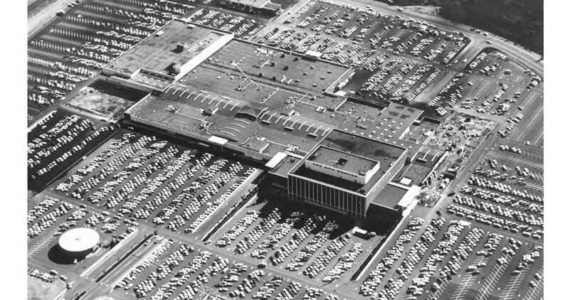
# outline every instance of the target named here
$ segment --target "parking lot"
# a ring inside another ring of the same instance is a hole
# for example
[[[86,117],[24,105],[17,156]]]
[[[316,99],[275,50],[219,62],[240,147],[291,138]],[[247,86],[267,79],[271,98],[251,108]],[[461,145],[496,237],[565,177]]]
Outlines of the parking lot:
[[[249,39],[261,29],[264,22],[258,18],[253,18],[246,14],[243,15],[218,9],[201,6],[185,19],[189,22],[202,26],[233,33],[236,37],[244,39]]]
[[[28,179],[29,188],[36,191],[40,190],[60,173],[68,168],[80,158],[98,145],[106,140],[116,129],[114,125],[109,126],[95,123],[91,120],[74,115],[60,110],[51,112],[42,118],[28,133],[28,167],[29,181]]]
[[[508,137],[515,131],[517,139],[521,139],[522,131],[529,131],[528,124],[532,123],[538,126],[538,131],[530,139],[533,144],[539,142],[540,136],[541,120],[536,120],[541,113],[536,111],[541,109],[543,94],[542,78],[536,74],[510,59],[507,55],[493,48],[485,48],[468,64],[463,72],[456,74],[428,104],[428,106],[435,107],[440,115],[446,115],[453,106],[461,111],[502,121],[502,127],[499,133],[504,137]]]
[[[309,3],[294,14],[291,18],[287,19],[284,23],[297,30],[302,30],[305,34],[322,33],[326,40],[346,41],[345,45],[349,48],[354,45],[353,51],[364,53],[352,56],[340,56],[338,60],[342,63],[350,61],[357,64],[366,60],[359,57],[363,54],[369,56],[377,49],[398,55],[415,56],[431,62],[446,64],[450,63],[469,42],[468,38],[457,32],[447,32],[426,23],[408,20],[392,15],[382,15],[370,7],[358,7],[350,4],[332,1],[317,1]],[[337,46],[343,47],[343,42],[339,42]]]
[[[358,87],[358,82],[354,81],[349,84],[348,88],[355,87],[357,95],[367,98],[378,98],[398,102],[411,103],[420,92],[441,75],[442,69],[435,66],[400,57],[397,58],[389,59],[378,71],[374,73]]]
[[[412,218],[405,229],[387,245],[386,254],[377,261],[373,262],[373,266],[363,278],[359,293],[364,296],[370,296],[374,299],[509,299],[525,296],[529,299],[538,299],[542,285],[542,248],[532,242],[519,239],[481,227],[475,223],[455,219],[455,215],[433,218],[428,224],[419,218]]]
[[[459,184],[459,193],[453,196],[452,203],[447,209],[448,213],[496,228],[500,232],[505,231],[530,240],[541,241],[543,236],[543,220],[544,208],[542,184],[543,180],[542,169],[533,164],[526,163],[519,159],[515,161],[509,158],[510,154],[517,155],[522,155],[515,152],[511,152],[512,148],[510,150],[502,150],[496,149],[492,152],[474,168],[464,184]],[[501,146],[506,149],[506,145]]]
[[[87,81],[95,76],[106,64],[161,27],[174,17],[184,16],[193,6],[144,0],[123,0],[119,1],[95,0],[80,3],[43,30],[30,39],[28,47],[28,114],[35,116],[75,89],[84,86]]]
[[[46,194],[41,194],[30,201],[27,220],[28,228],[28,248],[30,268],[44,274],[55,269],[57,273],[46,277],[42,280],[48,280],[49,278],[66,283],[77,284],[83,281],[85,277],[96,278],[100,273],[90,271],[98,268],[93,264],[112,252],[121,252],[122,245],[139,238],[141,234],[137,223],[121,218],[116,215],[63,201],[58,197]],[[67,255],[63,254],[61,248],[57,247],[59,236],[67,230],[81,227],[94,228],[100,235],[100,246],[92,254],[81,260],[72,261]],[[94,275],[85,275],[89,273]]]
[[[58,181],[53,186],[55,191],[70,198],[86,202],[132,219],[142,220],[155,225],[161,225],[173,231],[191,233],[216,214],[220,213],[222,207],[231,206],[237,197],[229,197],[247,180],[252,181],[255,169],[236,162],[175,144],[152,136],[148,136],[122,130],[104,145],[70,172],[68,177]]]
[[[349,221],[342,218],[334,217],[307,207],[297,206],[293,209],[284,203],[265,202],[249,207],[234,217],[235,222],[227,224],[210,239],[214,245],[236,255],[244,256],[263,264],[288,271],[294,277],[304,277],[313,279],[316,285],[321,287],[331,284],[345,284],[361,265],[374,248],[385,238],[384,234],[379,232],[369,236],[363,235],[353,232],[353,228]]]
[[[193,299],[208,295],[219,295],[223,297],[257,299],[340,299],[319,289],[306,286],[264,269],[249,265],[240,261],[232,260],[206,250],[167,239],[159,239],[146,255],[128,270],[118,277],[112,286],[112,296],[123,297],[128,294],[130,299],[136,298],[157,299]]]

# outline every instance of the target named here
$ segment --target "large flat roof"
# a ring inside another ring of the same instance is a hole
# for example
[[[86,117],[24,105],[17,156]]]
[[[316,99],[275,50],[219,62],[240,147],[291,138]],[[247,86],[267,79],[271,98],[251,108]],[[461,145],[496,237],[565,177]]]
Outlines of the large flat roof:
[[[152,70],[156,72],[167,74],[166,68],[173,63],[183,64],[199,53],[208,45],[223,35],[223,34],[204,28],[196,26],[190,29],[184,22],[172,21],[159,30],[162,34],[153,34],[120,56],[109,64],[108,68],[130,74],[135,72],[141,68]],[[176,50],[179,43],[186,44],[186,49],[180,52]]]
[[[380,140],[391,139],[397,139],[403,137],[410,127],[422,116],[423,110],[395,103],[390,103],[384,107],[377,107],[366,103],[356,102],[350,98],[339,107],[338,112],[350,116],[350,122],[344,122],[340,127],[342,130]]]
[[[376,140],[335,129],[331,131],[329,135],[320,143],[322,145],[345,152],[361,156],[381,162],[381,170],[383,169],[382,165],[388,165],[400,157],[406,150],[406,148],[382,141]]]
[[[173,20],[165,25],[158,31],[124,53],[108,64],[104,69],[104,74],[118,74],[123,77],[129,76],[130,80],[144,85],[154,87],[161,90],[192,69],[234,37],[230,34],[226,34],[196,26],[189,27],[184,22]]]
[[[351,151],[356,155],[379,161],[381,172],[404,151],[405,142],[392,135],[373,134],[374,129],[370,125],[367,130],[357,127],[363,122],[372,122],[383,130],[390,127],[393,123],[380,120],[393,109],[377,108],[326,93],[321,91],[349,69],[321,61],[305,61],[301,56],[268,47],[236,40],[232,40],[211,56],[166,88],[162,93],[153,95],[135,105],[128,113],[137,116],[138,121],[152,125],[160,124],[160,128],[194,137],[207,138],[213,135],[227,139],[232,146],[262,152],[270,157],[283,150],[305,156],[334,129],[340,129],[347,133],[335,133],[329,136],[323,145],[347,153]],[[297,83],[272,79],[268,74],[282,74],[288,78],[308,76]],[[309,77],[320,81],[315,90],[307,81]],[[415,113],[405,119],[410,122],[422,111],[414,108]],[[359,146],[351,145],[357,139]],[[259,77],[260,70],[265,70],[263,75]],[[179,30],[192,30],[184,27]],[[211,110],[212,114],[202,113]],[[406,111],[407,107],[402,105],[402,109]],[[171,107],[176,108],[174,114]],[[204,122],[209,126],[204,128]],[[406,125],[402,125],[401,132]]]
[[[311,161],[334,168],[343,170],[355,174],[365,173],[372,169],[378,162],[369,159],[344,152],[331,148],[323,146],[319,146],[306,160]]]
[[[366,195],[388,171],[396,160],[406,153],[406,148],[376,140],[356,135],[336,129],[333,129],[311,152],[306,159],[309,159],[312,154],[322,148],[334,149],[336,153],[345,153],[353,157],[362,157],[368,160],[379,162],[379,168],[365,185],[321,173],[307,168],[302,164],[298,164],[297,168],[290,171],[294,174],[336,186],[364,195]],[[326,160],[326,155],[322,157]]]
[[[211,57],[210,64],[229,69],[235,70],[239,73],[264,81],[271,82],[276,85],[286,87],[301,92],[306,91],[314,93],[322,93],[340,77],[345,73],[350,71],[350,68],[317,60],[316,61],[306,60],[301,56],[290,52],[252,43],[237,40],[233,40]]]

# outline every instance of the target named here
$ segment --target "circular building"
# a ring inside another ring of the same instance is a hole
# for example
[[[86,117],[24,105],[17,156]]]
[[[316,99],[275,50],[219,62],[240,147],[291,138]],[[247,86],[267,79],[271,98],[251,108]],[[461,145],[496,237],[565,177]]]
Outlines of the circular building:
[[[94,250],[98,246],[100,239],[98,232],[92,229],[88,228],[75,228],[67,231],[60,236],[58,244],[63,251],[67,254],[76,258],[81,258],[85,256]]]

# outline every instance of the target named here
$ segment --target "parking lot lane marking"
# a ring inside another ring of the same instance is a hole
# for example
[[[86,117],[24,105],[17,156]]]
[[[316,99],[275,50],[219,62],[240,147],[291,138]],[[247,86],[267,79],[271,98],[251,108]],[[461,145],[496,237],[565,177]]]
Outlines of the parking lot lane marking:
[[[232,107],[230,110],[231,111],[233,111],[239,104],[237,101]]]
[[[298,128],[300,131],[303,125],[304,126],[308,121],[306,121],[306,120],[302,122]]]
[[[199,97],[205,95],[203,93],[199,92],[193,100],[196,101],[198,101]]]
[[[314,133],[316,136],[318,132],[322,127],[322,125],[319,125],[318,127],[314,132]]]
[[[475,283],[477,277],[470,274],[469,275],[464,277],[459,284],[461,287],[455,291],[451,298],[451,299],[460,300],[464,299],[464,292]],[[439,297],[439,296],[435,298],[433,299],[438,299]],[[439,289],[442,290],[444,289]]]
[[[490,275],[489,275],[484,283],[484,288],[480,289],[479,293],[475,299],[478,300],[487,300],[499,279],[506,268],[506,267],[510,262],[512,258],[511,256],[508,256],[506,263],[502,265],[496,264]],[[501,256],[504,257],[506,256]]]
[[[527,293],[524,299],[527,300],[532,300],[539,299],[541,295],[541,292],[543,288],[544,280],[542,279],[540,279],[537,284],[537,286],[533,288],[531,286],[527,291]],[[543,271],[541,267],[541,271],[537,272],[542,275],[543,273]]]
[[[314,125],[314,123],[312,123],[307,127],[306,131],[309,132],[309,131]]]
[[[515,294],[520,286],[524,278],[525,278],[529,268],[527,267],[526,267],[518,274],[513,278],[510,279],[508,284],[506,286],[505,290],[503,291],[503,295],[501,295],[501,299],[510,299],[515,296]]]
[[[29,255],[32,256],[34,255],[46,245],[50,240],[53,235],[51,234],[46,234],[42,235],[43,238],[45,238],[35,245],[34,246],[29,252]]]
[[[292,120],[292,124],[290,126],[291,128],[295,128],[293,127],[297,124],[298,120]]]

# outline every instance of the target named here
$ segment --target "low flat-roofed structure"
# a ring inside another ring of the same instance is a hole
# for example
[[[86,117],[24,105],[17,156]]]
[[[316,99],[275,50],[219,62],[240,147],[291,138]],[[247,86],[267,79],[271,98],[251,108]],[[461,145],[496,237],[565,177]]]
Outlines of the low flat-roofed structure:
[[[197,26],[189,27],[183,22],[175,20],[166,24],[156,33],[150,36],[108,64],[103,71],[103,75],[116,76],[118,80],[122,80],[159,90],[163,89],[189,72],[233,39],[233,35],[218,32]]]
[[[89,228],[81,227],[83,228],[74,228],[67,231],[60,236],[58,242],[59,247],[68,255],[73,256],[85,256],[91,251],[96,248],[100,240],[98,232],[93,229]]]
[[[250,12],[255,12],[273,15],[277,13],[281,8],[281,4],[274,3],[270,0],[221,0],[220,4],[227,7]]]
[[[413,157],[410,164],[400,171],[398,175],[394,179],[395,182],[401,182],[403,178],[408,181],[401,184],[410,186],[411,185],[422,185],[433,180],[434,179],[435,171],[440,164],[445,160],[449,153],[427,147],[423,147],[417,151]]]
[[[228,146],[232,146],[239,151],[251,151],[262,154],[267,160],[278,152],[288,151],[305,155],[332,129],[331,125],[299,116],[285,116],[273,111],[261,112],[257,106],[253,109],[255,114],[261,113],[260,118],[255,121],[238,113],[245,103],[240,100],[216,94],[195,90],[180,90],[174,93],[171,89],[160,96],[150,95],[140,101],[125,112],[125,116],[132,121],[169,132],[207,142],[210,136],[217,136],[228,140]],[[212,115],[204,114],[204,110],[213,105],[219,109]]]
[[[275,166],[274,166],[270,172],[286,179],[289,173],[298,163],[302,158],[294,156],[288,154]]]
[[[377,197],[376,197],[370,202],[376,205],[392,208],[396,208],[399,202],[401,201],[408,190],[401,187],[395,185],[389,184],[380,191]]]

